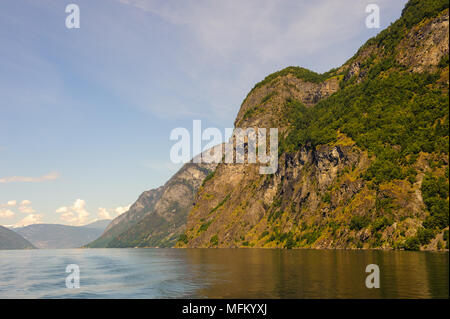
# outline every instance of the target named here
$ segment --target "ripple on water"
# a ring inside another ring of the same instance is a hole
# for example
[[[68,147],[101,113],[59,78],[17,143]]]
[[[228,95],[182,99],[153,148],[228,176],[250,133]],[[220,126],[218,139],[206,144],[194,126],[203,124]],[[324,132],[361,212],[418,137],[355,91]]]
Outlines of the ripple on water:
[[[328,251],[306,250],[285,251],[264,249],[241,250],[237,249],[190,249],[186,250],[170,249],[72,249],[60,250],[0,251],[0,298],[449,298],[448,277],[448,253],[361,251]],[[377,290],[365,289],[365,266],[373,262],[381,267],[381,288]],[[77,264],[80,268],[80,289],[68,289],[65,285],[67,264]]]

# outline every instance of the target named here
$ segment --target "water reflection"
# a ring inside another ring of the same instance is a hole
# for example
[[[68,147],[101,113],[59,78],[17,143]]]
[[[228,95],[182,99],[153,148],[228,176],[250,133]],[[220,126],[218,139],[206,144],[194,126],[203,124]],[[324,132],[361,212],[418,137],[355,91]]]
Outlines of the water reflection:
[[[449,298],[449,253],[387,251],[304,250],[238,249],[71,249],[60,250],[0,251],[0,298]],[[81,272],[80,289],[66,289],[65,284],[65,269],[68,264],[78,264]],[[365,269],[368,264],[377,264],[380,268],[380,289],[369,289],[365,287]]]
[[[200,296],[212,298],[448,298],[449,294],[448,280],[449,274],[448,253],[409,252],[395,251],[357,251],[335,250],[290,250],[228,249],[212,250],[192,249],[186,251],[186,262],[201,268],[206,287],[198,291]],[[369,289],[365,287],[366,274],[365,269],[368,264],[377,264],[380,268],[380,289]]]

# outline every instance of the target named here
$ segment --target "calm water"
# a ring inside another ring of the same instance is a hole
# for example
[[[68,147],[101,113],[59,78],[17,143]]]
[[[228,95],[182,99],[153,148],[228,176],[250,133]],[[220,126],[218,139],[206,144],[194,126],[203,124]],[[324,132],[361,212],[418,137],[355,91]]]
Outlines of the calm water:
[[[71,249],[59,250],[0,251],[0,298],[449,298],[449,253],[406,252],[396,251],[285,250],[233,249]],[[365,284],[365,267],[369,264],[377,264],[380,268],[380,289],[366,289]],[[67,264],[78,264],[80,268],[80,289],[65,288],[66,269]]]

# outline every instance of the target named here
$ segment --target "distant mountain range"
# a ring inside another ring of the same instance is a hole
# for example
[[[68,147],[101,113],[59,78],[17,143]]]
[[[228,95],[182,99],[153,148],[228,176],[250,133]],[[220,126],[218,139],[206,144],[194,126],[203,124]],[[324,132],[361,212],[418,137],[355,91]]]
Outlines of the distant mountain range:
[[[0,226],[0,250],[4,250],[27,249],[33,249],[35,248],[31,243],[15,232],[9,229],[2,226]]]
[[[23,237],[27,241],[33,244],[36,248],[47,249],[78,248],[98,238],[103,232],[111,220],[100,220],[84,226],[71,226],[56,224],[35,224],[23,227],[12,229],[15,233]]]

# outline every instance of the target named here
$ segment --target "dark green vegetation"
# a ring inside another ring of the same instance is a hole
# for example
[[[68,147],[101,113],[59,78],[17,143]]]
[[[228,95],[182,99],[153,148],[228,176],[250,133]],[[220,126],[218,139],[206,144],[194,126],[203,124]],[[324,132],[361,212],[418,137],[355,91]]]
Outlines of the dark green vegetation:
[[[27,249],[33,249],[35,248],[31,243],[15,232],[2,226],[0,226],[0,250],[4,250]]]
[[[449,225],[449,193],[448,174],[446,179],[442,176],[437,178],[428,173],[423,180],[421,189],[424,202],[430,212],[430,216],[428,216],[423,224],[426,229],[435,230],[441,230]]]
[[[330,143],[337,140],[337,131],[345,134],[351,138],[363,149],[368,150],[371,155],[376,155],[376,159],[363,177],[367,180],[372,180],[377,184],[395,179],[403,179],[414,173],[409,170],[420,152],[448,154],[448,114],[449,108],[448,95],[435,86],[436,75],[424,74],[413,74],[408,72],[394,71],[382,78],[376,77],[355,85],[346,87],[329,98],[319,103],[313,108],[307,108],[297,101],[288,101],[295,116],[294,124],[295,128],[282,146],[282,150],[294,150],[303,145],[309,144],[316,145]]]
[[[200,186],[204,186],[206,183],[207,182],[214,177],[214,175],[215,171],[211,171],[202,182],[202,185]]]
[[[313,71],[300,67],[291,66],[284,69],[269,75],[262,81],[257,83],[254,88],[258,88],[269,83],[275,79],[281,76],[291,75],[299,79],[301,79],[307,82],[318,83],[322,82],[334,74],[336,70],[334,69],[322,74],[319,74]]]
[[[426,175],[422,183],[421,189],[424,202],[430,214],[423,223],[423,227],[419,228],[415,237],[409,238],[406,242],[405,249],[411,250],[415,250],[419,249],[421,245],[427,245],[435,236],[438,233],[449,225],[449,196],[448,169],[446,178],[442,177],[435,177],[430,174]],[[445,230],[443,238],[446,243],[445,248],[448,248],[448,230]]]
[[[283,146],[286,150],[297,148],[308,143],[315,145],[325,144],[336,140],[338,132],[344,133],[355,141],[357,145],[373,154],[377,154],[377,159],[367,173],[366,178],[378,182],[407,178],[409,172],[405,167],[414,162],[419,152],[436,153],[448,155],[449,147],[449,116],[448,86],[437,84],[442,69],[448,66],[448,54],[444,56],[439,65],[439,71],[432,73],[412,73],[395,61],[395,48],[411,27],[426,18],[434,17],[449,6],[448,1],[442,0],[425,1],[411,0],[404,8],[401,18],[377,36],[369,40],[359,51],[372,45],[385,48],[382,58],[371,55],[360,67],[365,70],[367,75],[363,82],[355,85],[356,76],[342,83],[343,89],[309,109],[296,101],[287,101],[291,106],[295,128],[286,140]]]
[[[219,204],[212,209],[210,213],[214,213],[216,211],[230,198],[230,194],[229,194],[220,202],[219,203]]]
[[[392,53],[395,51],[396,47],[406,34],[407,30],[419,23],[424,19],[434,17],[450,6],[448,0],[410,0],[405,6],[399,19],[392,24],[389,28],[384,30],[374,38],[368,40],[362,48],[372,45],[383,46],[388,53]]]
[[[396,47],[411,27],[426,18],[434,17],[449,6],[448,1],[443,0],[425,1],[414,0],[408,2],[403,11],[401,18],[377,36],[369,40],[360,50],[375,45],[384,49],[384,53],[381,58],[372,53],[361,65],[367,76],[360,84],[355,83],[356,77],[341,82],[342,89],[329,98],[320,102],[313,108],[309,109],[297,101],[288,100],[295,128],[282,145],[282,151],[295,149],[308,143],[315,145],[325,144],[336,140],[338,132],[344,133],[355,141],[357,145],[377,155],[377,159],[365,177],[378,183],[405,177],[412,172],[397,166],[412,163],[420,152],[448,154],[448,137],[449,127],[448,116],[449,106],[447,85],[437,84],[441,70],[433,73],[412,73],[395,61]],[[324,81],[333,70],[322,75],[308,76],[315,81]],[[448,68],[448,54],[441,59],[439,69]],[[290,72],[290,67],[265,78],[269,79],[276,74]],[[356,54],[347,64],[359,56]]]
[[[281,143],[280,152],[293,152],[306,145],[316,146],[336,142],[340,132],[349,137],[363,150],[367,150],[372,159],[370,167],[362,174],[362,178],[372,184],[376,190],[380,184],[396,180],[407,180],[412,184],[416,182],[416,161],[421,153],[433,154],[432,168],[446,166],[445,176],[436,176],[434,172],[428,172],[423,180],[421,188],[423,200],[429,213],[415,237],[407,238],[404,249],[415,250],[428,243],[449,224],[449,203],[448,162],[443,161],[449,155],[449,107],[448,84],[440,81],[443,72],[448,72],[448,54],[443,56],[435,72],[412,73],[404,66],[399,65],[395,60],[396,48],[409,29],[426,18],[434,17],[449,6],[447,1],[413,1],[407,4],[400,19],[376,37],[368,41],[360,50],[375,45],[384,49],[382,57],[372,55],[360,65],[365,72],[365,78],[358,83],[354,77],[340,83],[342,89],[330,97],[320,102],[312,108],[308,108],[300,102],[288,99],[286,102],[293,125],[291,132]],[[369,226],[371,222],[366,216],[355,216],[351,218],[350,229],[359,230]],[[393,223],[386,217],[372,222],[371,230],[377,231]],[[309,81],[321,81],[325,75],[309,75]],[[329,200],[327,193],[323,198],[324,203]],[[292,72],[289,68],[278,73]]]

